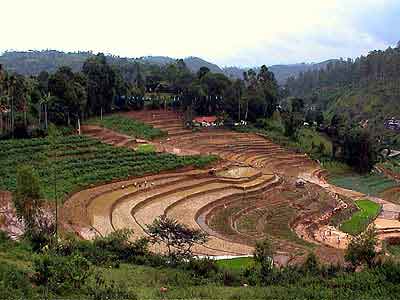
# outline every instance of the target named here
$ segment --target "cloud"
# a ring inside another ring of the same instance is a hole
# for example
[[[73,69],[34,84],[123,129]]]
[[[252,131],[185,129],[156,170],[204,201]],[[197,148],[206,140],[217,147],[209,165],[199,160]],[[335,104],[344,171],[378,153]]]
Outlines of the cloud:
[[[397,0],[305,0],[301,1],[285,0],[276,1],[264,0],[205,0],[201,1],[187,0],[56,0],[10,0],[2,3],[3,23],[8,25],[7,30],[3,30],[0,50],[13,49],[56,49],[69,51],[84,50],[99,51],[123,56],[166,55],[174,57],[198,56],[223,65],[252,65],[317,61],[330,58],[356,56],[376,48],[383,48],[395,43],[397,26],[395,22],[400,14],[400,5]]]

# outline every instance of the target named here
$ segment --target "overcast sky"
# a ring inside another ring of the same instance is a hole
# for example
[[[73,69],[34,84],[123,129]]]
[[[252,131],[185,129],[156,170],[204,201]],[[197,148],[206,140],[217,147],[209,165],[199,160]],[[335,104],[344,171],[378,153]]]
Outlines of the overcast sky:
[[[0,0],[1,20],[2,26],[0,42],[0,51],[10,50],[53,49],[66,51],[89,50],[130,57],[157,55],[176,57],[198,56],[221,65],[251,66],[265,64],[269,65],[282,63],[315,62],[338,57],[355,57],[374,49],[383,49],[395,45],[400,38],[400,0],[202,0]]]

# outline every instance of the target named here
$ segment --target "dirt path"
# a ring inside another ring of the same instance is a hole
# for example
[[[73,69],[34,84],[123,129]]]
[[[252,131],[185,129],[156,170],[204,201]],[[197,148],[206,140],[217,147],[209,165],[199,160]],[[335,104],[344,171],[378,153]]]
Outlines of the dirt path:
[[[382,240],[387,237],[387,231],[400,232],[400,224],[399,220],[400,212],[400,205],[392,203],[381,198],[374,197],[357,192],[332,185],[327,183],[325,179],[314,175],[318,172],[315,171],[310,173],[302,173],[299,177],[306,181],[316,184],[333,193],[353,199],[353,200],[366,199],[370,200],[381,205],[381,212],[375,220],[374,223],[378,231],[378,238]],[[345,233],[333,227],[322,226],[315,230],[314,237],[317,242],[336,248],[342,249],[346,248],[351,237]]]

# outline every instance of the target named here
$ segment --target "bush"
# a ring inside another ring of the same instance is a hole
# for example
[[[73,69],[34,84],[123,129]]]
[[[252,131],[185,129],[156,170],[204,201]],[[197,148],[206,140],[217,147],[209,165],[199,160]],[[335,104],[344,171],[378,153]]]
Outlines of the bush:
[[[37,257],[36,258],[33,263],[33,267],[35,271],[35,281],[38,285],[42,285],[46,287],[51,291],[58,293],[66,289],[79,289],[83,285],[90,275],[90,263],[84,258],[76,254],[68,257],[62,257],[54,255],[45,254]]]
[[[370,226],[366,231],[359,235],[355,237],[353,237],[348,246],[345,256],[346,261],[350,262],[354,268],[360,265],[365,264],[369,266],[367,267],[372,267],[376,258],[377,258],[378,254],[375,249],[377,242],[377,235],[376,230],[374,226]]]
[[[138,261],[144,263],[144,258],[149,254],[148,247],[149,241],[145,238],[138,239],[133,242],[129,241],[132,231],[124,229],[125,230],[117,230],[105,237],[97,237],[92,241],[80,240],[73,236],[68,236],[55,245],[53,250],[57,255],[68,256],[75,253],[80,255],[87,259],[91,262],[98,265],[104,265],[117,267],[122,262],[134,262]]]
[[[205,278],[209,278],[213,276],[218,273],[219,269],[215,261],[207,258],[203,258],[205,259],[191,259],[185,266],[185,268],[193,272],[196,276],[200,276]]]
[[[115,281],[107,282],[104,279],[99,273],[95,274],[94,282],[88,288],[87,293],[90,299],[97,300],[114,300],[112,299],[119,300],[121,299],[126,300],[133,300],[137,299],[136,294],[131,290],[123,283],[116,283]]]
[[[10,265],[6,263],[2,262],[0,265],[0,299],[19,299],[28,298],[31,296],[32,292],[31,286],[28,275],[26,273],[19,270],[13,265]]]
[[[319,273],[319,264],[316,255],[312,252],[310,252],[307,257],[305,261],[302,266],[302,270],[303,272],[311,274],[316,275]]]
[[[268,275],[271,271],[273,267],[273,263],[272,256],[273,254],[272,245],[270,241],[266,239],[262,240],[264,241],[258,241],[256,244],[254,252],[254,260],[258,263],[259,263],[261,267],[260,271],[262,277],[267,277]]]

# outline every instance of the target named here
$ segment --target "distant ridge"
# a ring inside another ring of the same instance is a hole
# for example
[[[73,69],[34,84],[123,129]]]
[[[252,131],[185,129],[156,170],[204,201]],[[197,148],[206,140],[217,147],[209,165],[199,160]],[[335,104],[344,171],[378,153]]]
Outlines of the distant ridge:
[[[86,59],[96,54],[92,52],[63,52],[55,50],[45,50],[41,51],[10,51],[3,53],[0,57],[0,63],[8,70],[24,75],[36,75],[42,71],[45,70],[51,73],[56,71],[61,66],[70,66],[74,72],[79,71]],[[222,73],[233,79],[240,78],[242,79],[244,70],[245,72],[249,68],[229,67],[222,68],[217,65],[198,57],[191,56],[183,59],[188,68],[193,72],[197,72],[202,67],[206,67],[215,73]],[[279,84],[283,85],[289,77],[296,76],[300,73],[309,70],[325,68],[327,64],[334,60],[329,60],[319,63],[306,64],[274,65],[269,67],[274,74]],[[112,63],[116,64],[121,63],[134,63],[134,62],[147,64],[164,65],[174,63],[177,59],[166,56],[146,56],[138,58],[123,58],[118,56],[106,55],[107,59]]]

